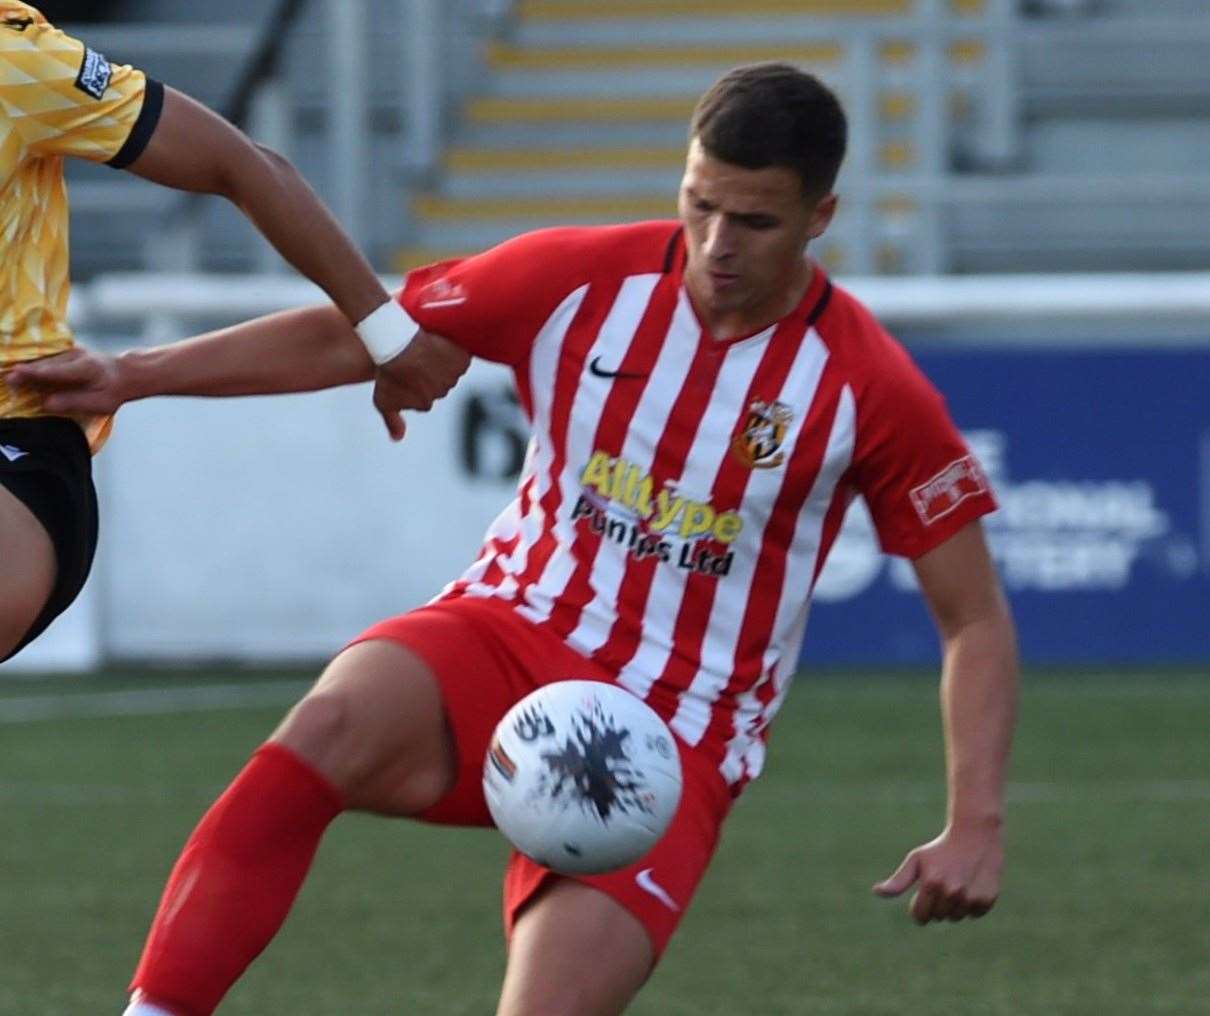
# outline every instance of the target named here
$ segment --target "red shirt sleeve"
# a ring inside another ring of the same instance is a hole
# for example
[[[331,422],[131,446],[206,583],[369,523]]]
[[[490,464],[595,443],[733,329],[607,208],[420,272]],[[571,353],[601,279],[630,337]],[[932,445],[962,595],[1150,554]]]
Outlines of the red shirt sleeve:
[[[581,255],[583,230],[558,228],[528,233],[473,257],[443,262],[411,271],[398,297],[406,312],[425,329],[453,341],[473,355],[495,362],[516,366],[525,360],[539,331],[568,294],[588,279]]]
[[[985,474],[953,424],[942,396],[899,345],[887,337],[891,370],[880,373],[858,400],[858,424],[853,471],[854,483],[867,502],[882,548],[889,553],[915,559],[940,545],[972,521],[996,509],[997,505]]]

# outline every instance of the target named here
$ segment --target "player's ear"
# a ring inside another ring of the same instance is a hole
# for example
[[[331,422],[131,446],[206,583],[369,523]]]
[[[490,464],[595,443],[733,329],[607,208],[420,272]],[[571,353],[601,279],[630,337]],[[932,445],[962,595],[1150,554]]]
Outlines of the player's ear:
[[[811,214],[809,233],[809,239],[815,239],[822,235],[830,224],[836,212],[840,196],[834,193],[829,193],[818,199]]]

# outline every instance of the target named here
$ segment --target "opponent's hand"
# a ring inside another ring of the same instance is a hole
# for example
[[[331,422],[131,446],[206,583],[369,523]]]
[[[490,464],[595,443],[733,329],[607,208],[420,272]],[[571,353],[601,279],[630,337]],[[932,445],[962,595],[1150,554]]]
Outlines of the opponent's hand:
[[[43,408],[52,413],[85,413],[101,415],[112,414],[129,399],[119,358],[77,346],[64,353],[15,365],[4,376],[11,387],[43,393]]]
[[[404,436],[407,428],[402,415],[403,410],[427,411],[451,390],[469,367],[471,358],[463,349],[443,337],[421,330],[399,355],[379,366],[376,374],[373,397],[374,405],[381,415],[392,441],[400,441]]]
[[[910,905],[910,912],[914,920],[921,925],[940,920],[958,921],[967,917],[978,918],[987,913],[995,903],[999,893],[1003,853],[1000,830],[997,824],[984,826],[949,827],[936,839],[909,852],[897,870],[888,879],[873,886],[873,892],[885,898],[898,897],[914,885],[919,885]]]

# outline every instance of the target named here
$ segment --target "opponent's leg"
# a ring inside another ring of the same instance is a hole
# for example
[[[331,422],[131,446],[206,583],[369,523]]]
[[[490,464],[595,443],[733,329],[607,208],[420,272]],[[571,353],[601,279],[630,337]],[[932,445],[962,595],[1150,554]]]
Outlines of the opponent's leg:
[[[639,920],[615,900],[593,887],[560,877],[544,889],[519,916],[511,937],[506,975],[496,1016],[613,1016],[624,1011],[648,977],[654,962],[654,950],[647,932]]]
[[[170,877],[133,982],[137,1000],[130,1013],[155,1012],[137,1006],[153,1004],[173,1016],[207,1016],[281,926],[301,886],[324,831],[340,811],[347,808],[397,815],[415,814],[434,804],[453,782],[455,753],[446,728],[441,698],[435,678],[419,657],[394,642],[368,641],[349,648],[334,660],[312,690],[292,711],[195,829]]]
[[[0,659],[5,658],[21,641],[46,604],[53,589],[56,578],[56,555],[50,536],[28,507],[7,489],[0,485]]]

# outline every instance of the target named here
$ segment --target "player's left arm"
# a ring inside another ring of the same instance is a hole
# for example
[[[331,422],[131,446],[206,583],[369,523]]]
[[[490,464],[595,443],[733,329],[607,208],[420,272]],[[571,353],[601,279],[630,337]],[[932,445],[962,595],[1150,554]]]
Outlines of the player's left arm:
[[[975,520],[914,561],[915,571],[944,646],[941,696],[947,756],[948,808],[945,828],[939,837],[911,851],[893,875],[873,888],[879,895],[893,897],[917,886],[910,910],[917,923],[982,916],[994,905],[999,893],[1003,853],[1004,787],[1016,712],[1018,670],[1015,628],[979,522]]]

